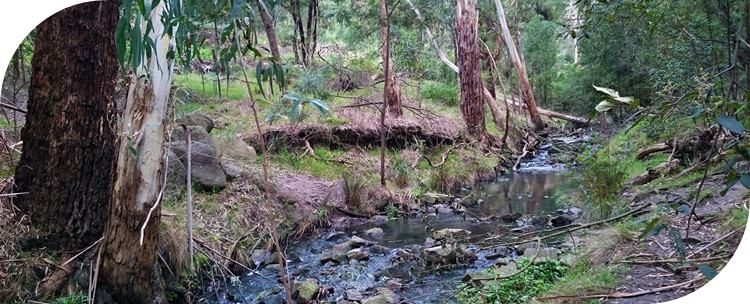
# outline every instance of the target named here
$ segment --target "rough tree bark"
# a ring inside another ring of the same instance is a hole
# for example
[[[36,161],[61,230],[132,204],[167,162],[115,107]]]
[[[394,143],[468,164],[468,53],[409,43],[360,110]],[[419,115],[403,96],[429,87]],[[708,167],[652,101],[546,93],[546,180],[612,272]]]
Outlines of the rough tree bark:
[[[494,0],[496,6],[498,18],[500,22],[502,31],[502,36],[509,53],[509,56],[515,68],[518,75],[520,88],[522,97],[526,105],[530,117],[535,129],[539,130],[544,128],[544,124],[541,118],[532,89],[532,88],[527,75],[525,66],[522,59],[517,50],[510,33],[501,0]]]
[[[117,68],[114,32],[117,23],[119,1],[82,3],[66,9],[52,16],[38,26],[33,60],[26,126],[22,129],[21,138],[25,146],[15,177],[16,191],[29,193],[18,197],[18,206],[30,215],[31,220],[44,234],[38,245],[70,249],[91,244],[101,236],[106,219],[115,149],[114,125],[116,118],[114,93]]]
[[[279,45],[274,26],[273,21],[269,11],[263,0],[256,0],[258,8],[265,30],[267,38],[269,42],[269,46],[270,50],[275,62],[281,64],[281,57],[279,49]]]
[[[482,84],[480,64],[480,53],[478,43],[478,19],[476,7],[476,0],[457,0],[455,25],[456,39],[458,54],[458,59],[460,86],[460,110],[466,124],[466,128],[469,134],[476,137],[482,137],[485,133],[485,121],[484,109],[482,100],[484,88]]]
[[[386,0],[379,0],[379,13],[380,23],[381,45],[381,55],[383,63],[384,75],[385,80],[384,85],[384,95],[387,105],[387,111],[393,116],[398,117],[402,115],[401,98],[401,94],[400,85],[397,80],[393,71],[389,51],[387,46],[388,44],[389,19]]]
[[[173,70],[173,61],[167,58],[168,51],[174,48],[173,34],[178,28],[173,26],[173,32],[166,32],[160,17],[171,1],[160,1],[150,16],[153,27],[148,36],[155,41],[155,51],[151,57],[145,56],[131,77],[126,106],[123,115],[112,196],[101,256],[101,281],[116,299],[129,303],[166,303],[160,270],[157,263],[158,227],[160,216],[159,200],[162,181],[162,159],[164,155],[165,133],[165,122]],[[145,29],[147,20],[138,25]]]

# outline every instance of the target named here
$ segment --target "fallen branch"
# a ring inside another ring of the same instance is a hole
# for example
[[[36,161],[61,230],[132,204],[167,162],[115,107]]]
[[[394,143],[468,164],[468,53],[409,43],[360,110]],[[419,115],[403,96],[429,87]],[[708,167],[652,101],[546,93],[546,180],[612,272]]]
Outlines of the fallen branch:
[[[600,225],[618,220],[626,217],[640,212],[650,206],[650,204],[644,204],[632,210],[611,218],[583,225],[576,226],[566,230],[539,237],[542,240],[565,234],[582,229]],[[522,244],[527,243],[535,240],[533,239],[529,240],[525,240],[507,243],[498,244],[484,247],[480,248],[480,250],[486,250],[491,249],[502,246],[509,246]],[[562,229],[569,226],[565,226],[563,227],[557,228],[557,230]]]
[[[700,263],[718,260],[721,260],[732,257],[731,253],[719,256],[693,259],[673,259],[651,260],[639,260],[625,261],[621,261],[618,263],[629,264],[657,264],[680,263]]]
[[[648,156],[654,153],[665,152],[673,149],[673,145],[669,143],[658,143],[638,150],[636,154],[636,159],[641,160],[645,159]],[[675,148],[678,145],[674,145]]]
[[[661,292],[688,286],[703,279],[703,275],[696,278],[685,282],[684,282],[662,287],[636,292],[629,293],[621,292],[617,292],[609,294],[586,295],[578,296],[554,296],[537,298],[537,300],[542,301],[569,300],[582,299],[615,298],[629,298],[641,296],[643,295]]]
[[[722,236],[703,247],[690,254],[686,256],[686,258],[690,258],[695,255],[711,247],[727,238],[737,232],[738,232],[738,230],[734,230]]]

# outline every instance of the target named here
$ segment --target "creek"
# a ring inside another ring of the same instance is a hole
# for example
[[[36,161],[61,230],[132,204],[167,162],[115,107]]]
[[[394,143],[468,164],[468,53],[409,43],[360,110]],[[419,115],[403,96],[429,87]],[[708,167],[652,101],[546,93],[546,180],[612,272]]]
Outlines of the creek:
[[[533,158],[523,162],[516,173],[500,176],[491,182],[481,184],[472,189],[463,189],[449,197],[438,198],[434,204],[423,204],[409,214],[395,219],[379,219],[342,230],[323,230],[314,235],[290,242],[286,252],[289,276],[299,282],[313,278],[320,287],[319,298],[331,303],[355,303],[382,293],[383,288],[395,292],[401,303],[455,303],[456,289],[467,272],[479,271],[495,264],[498,258],[514,259],[522,255],[514,248],[506,248],[503,252],[480,250],[479,244],[489,237],[495,236],[492,242],[500,243],[513,233],[549,227],[551,218],[569,211],[556,203],[554,194],[566,191],[568,177],[564,172],[568,170],[567,166],[550,161],[548,147],[543,147]],[[227,289],[211,301],[214,303],[284,303],[284,290],[276,281],[278,271],[277,264],[257,268],[257,273],[249,273],[229,283]],[[456,263],[424,263],[425,249],[435,246],[435,232],[446,228],[470,231],[469,235],[456,241],[473,257]],[[367,243],[350,245],[343,252],[359,246],[367,257],[330,259],[332,249],[345,242],[347,246],[355,239]],[[575,143],[577,138],[556,138],[554,142]],[[580,208],[575,211],[580,217]]]

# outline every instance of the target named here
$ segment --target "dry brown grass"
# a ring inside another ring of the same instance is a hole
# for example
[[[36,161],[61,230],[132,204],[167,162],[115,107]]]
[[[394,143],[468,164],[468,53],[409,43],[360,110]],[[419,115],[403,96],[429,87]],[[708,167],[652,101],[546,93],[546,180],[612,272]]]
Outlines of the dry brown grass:
[[[39,280],[34,270],[37,269],[43,269],[43,264],[42,257],[28,254],[23,254],[17,246],[18,242],[24,235],[28,235],[31,231],[28,219],[20,213],[20,212],[13,204],[10,197],[0,198],[0,302],[5,303],[10,303],[16,301],[24,301],[30,298],[33,294],[33,289],[29,288],[30,284],[34,284]],[[0,181],[0,193],[9,193],[13,182],[13,178],[7,178],[4,180]]]

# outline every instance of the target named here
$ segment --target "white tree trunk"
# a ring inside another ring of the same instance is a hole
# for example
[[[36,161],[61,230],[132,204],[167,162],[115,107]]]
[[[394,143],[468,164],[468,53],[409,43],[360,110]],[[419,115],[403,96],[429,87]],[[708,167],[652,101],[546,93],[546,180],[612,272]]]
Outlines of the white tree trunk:
[[[103,284],[108,286],[115,297],[142,303],[166,303],[159,267],[156,260],[158,247],[158,229],[162,183],[162,158],[164,154],[166,116],[173,72],[173,61],[167,58],[168,51],[175,49],[173,33],[178,29],[174,25],[172,33],[166,32],[161,18],[169,2],[162,0],[152,10],[151,15],[144,18],[150,18],[153,29],[147,34],[155,43],[150,58],[144,54],[140,65],[132,72],[121,128],[113,193],[108,222],[105,233],[101,270]],[[138,25],[145,33],[147,20]]]

